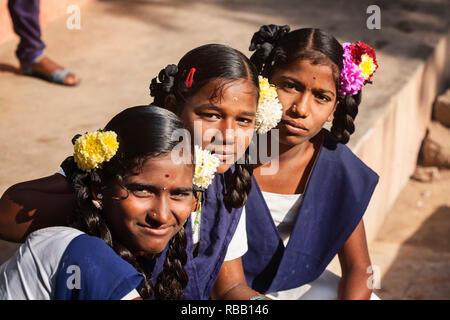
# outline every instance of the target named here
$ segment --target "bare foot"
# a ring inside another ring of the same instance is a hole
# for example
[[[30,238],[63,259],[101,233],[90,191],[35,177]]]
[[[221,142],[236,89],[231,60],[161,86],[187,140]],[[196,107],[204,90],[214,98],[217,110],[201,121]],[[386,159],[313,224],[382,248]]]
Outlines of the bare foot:
[[[38,59],[32,64],[32,67],[34,71],[43,75],[47,77],[50,77],[53,72],[57,70],[63,70],[64,68],[53,61],[49,58],[45,56],[43,56]],[[71,73],[67,75],[63,81],[65,85],[73,85],[79,82],[79,78],[74,74]]]

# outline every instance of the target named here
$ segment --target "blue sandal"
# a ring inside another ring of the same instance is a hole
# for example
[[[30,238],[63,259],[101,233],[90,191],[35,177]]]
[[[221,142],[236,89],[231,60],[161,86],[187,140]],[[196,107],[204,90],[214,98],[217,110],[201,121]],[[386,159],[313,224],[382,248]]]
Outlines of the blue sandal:
[[[50,82],[67,86],[74,86],[78,85],[79,81],[73,84],[68,84],[64,83],[65,78],[66,80],[67,75],[71,74],[75,75],[75,74],[72,70],[68,69],[61,69],[53,71],[50,76],[47,76],[34,70],[30,64],[29,66],[23,67],[22,68],[22,74],[29,76],[40,78],[46,80]]]

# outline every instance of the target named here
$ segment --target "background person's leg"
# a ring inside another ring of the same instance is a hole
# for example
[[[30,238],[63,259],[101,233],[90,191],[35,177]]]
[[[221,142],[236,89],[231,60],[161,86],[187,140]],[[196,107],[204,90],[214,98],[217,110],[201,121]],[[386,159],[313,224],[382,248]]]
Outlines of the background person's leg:
[[[76,85],[80,80],[71,70],[59,65],[47,57],[43,55],[45,45],[41,38],[41,31],[39,18],[40,6],[40,0],[8,0],[8,6],[13,23],[14,31],[20,36],[20,42],[18,47],[16,53],[21,65],[22,73],[26,75],[42,78],[51,82],[68,85]]]
[[[45,48],[45,44],[41,39],[41,30],[39,20],[39,12],[40,0],[8,0],[8,7],[13,23],[14,31],[20,36],[20,42],[16,51],[16,55],[21,63],[21,65],[31,64],[40,56],[42,55]]]

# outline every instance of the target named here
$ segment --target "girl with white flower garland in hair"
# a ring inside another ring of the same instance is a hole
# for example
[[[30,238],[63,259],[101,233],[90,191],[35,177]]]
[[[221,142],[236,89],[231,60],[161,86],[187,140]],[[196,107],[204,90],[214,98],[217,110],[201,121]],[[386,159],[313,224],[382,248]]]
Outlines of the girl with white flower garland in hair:
[[[189,161],[180,164],[173,161],[171,152],[180,142],[173,134],[183,128],[180,119],[168,110],[155,107],[139,106],[126,109],[114,117],[103,130],[75,136],[74,141],[74,156],[70,159],[76,166],[68,178],[75,192],[77,205],[68,227],[49,227],[32,232],[13,257],[0,267],[0,299],[139,299],[143,298],[180,299],[188,280],[184,266],[187,260],[186,247],[186,235],[183,227],[195,203],[193,184],[194,169],[192,155],[184,154]],[[149,263],[154,263],[157,258],[169,244],[163,268],[154,286],[150,280],[151,276],[143,266]],[[196,171],[204,170],[197,165]]]
[[[274,96],[275,88],[262,79],[261,109],[257,108],[260,82],[256,71],[248,59],[240,52],[227,46],[214,44],[199,47],[188,52],[177,65],[169,65],[159,73],[150,86],[155,105],[161,105],[176,113],[182,120],[199,146],[208,149],[220,160],[215,177],[209,187],[200,194],[199,205],[186,224],[188,257],[185,267],[189,280],[182,297],[188,299],[248,299],[259,294],[246,285],[240,258],[247,249],[246,242],[245,217],[241,216],[242,208],[251,189],[251,169],[246,150],[252,138],[255,128],[263,132],[276,125],[277,120],[266,115],[272,114],[281,118],[281,107]],[[57,175],[52,177],[16,185],[7,190],[0,201],[0,236],[7,240],[19,241],[29,232],[46,226],[65,223],[65,218],[56,212],[59,205],[66,204],[71,192],[64,179]],[[20,212],[17,202],[26,207],[38,208],[36,214],[24,223],[18,225],[16,217]],[[153,277],[162,272],[165,250],[155,263],[144,266],[147,271],[152,273]],[[62,164],[64,172],[70,176],[72,169],[69,161]],[[244,142],[240,149],[237,140],[238,128]],[[234,165],[235,160],[243,157],[244,163]],[[56,204],[53,208],[46,205],[51,199]],[[211,130],[218,134],[207,134]]]
[[[251,179],[252,167],[250,163],[248,147],[255,130],[261,134],[274,127],[281,118],[281,106],[276,98],[276,90],[263,78],[258,76],[254,67],[241,52],[223,45],[213,44],[202,46],[192,50],[183,57],[177,65],[169,65],[159,73],[158,78],[153,79],[150,88],[155,104],[164,106],[179,115],[198,144],[210,151],[221,160],[213,184],[204,192],[200,210],[192,214],[194,254],[193,263],[201,288],[201,294],[197,294],[188,286],[185,291],[187,297],[193,299],[206,299],[210,296],[215,299],[240,299],[259,298],[260,294],[247,286],[242,268],[241,257],[247,250],[247,240],[245,228],[245,217],[241,212],[251,188]],[[243,160],[235,163],[237,159]],[[208,133],[212,130],[215,134]]]
[[[282,119],[278,126],[280,154],[266,163],[258,163],[254,170],[253,188],[245,207],[247,220],[248,250],[242,259],[248,286],[275,299],[364,299],[375,298],[367,284],[370,276],[367,272],[370,262],[362,218],[377,183],[379,177],[345,146],[355,129],[353,121],[357,113],[361,97],[361,87],[370,80],[378,66],[374,50],[362,43],[340,45],[334,37],[320,29],[301,29],[290,32],[288,26],[265,25],[253,35],[250,48],[256,52],[250,57],[260,73],[277,87],[278,97],[283,107]],[[342,279],[324,269],[338,253],[342,271]],[[274,162],[278,164],[278,172],[274,175],[264,175],[263,170]],[[331,132],[322,128],[326,122],[332,122]]]

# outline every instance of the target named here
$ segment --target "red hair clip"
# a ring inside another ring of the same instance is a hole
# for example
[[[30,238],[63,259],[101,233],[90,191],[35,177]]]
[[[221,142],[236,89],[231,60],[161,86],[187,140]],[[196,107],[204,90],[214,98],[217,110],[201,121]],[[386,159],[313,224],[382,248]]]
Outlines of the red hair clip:
[[[191,68],[191,69],[186,79],[185,83],[187,88],[193,87],[192,86],[194,73],[196,72],[196,68]]]

